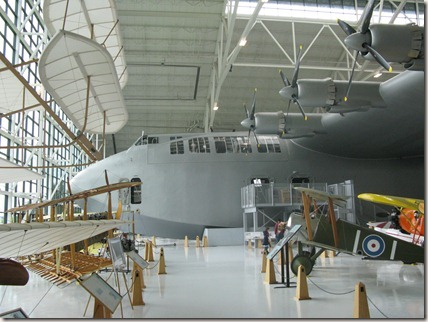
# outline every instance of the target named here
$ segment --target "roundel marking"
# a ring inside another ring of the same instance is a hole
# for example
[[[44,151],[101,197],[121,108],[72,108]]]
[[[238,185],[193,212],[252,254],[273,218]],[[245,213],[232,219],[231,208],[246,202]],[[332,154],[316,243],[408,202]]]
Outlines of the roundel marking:
[[[381,255],[384,252],[385,248],[385,243],[384,241],[380,236],[376,235],[369,235],[363,239],[362,245],[364,253],[371,257],[377,257]]]

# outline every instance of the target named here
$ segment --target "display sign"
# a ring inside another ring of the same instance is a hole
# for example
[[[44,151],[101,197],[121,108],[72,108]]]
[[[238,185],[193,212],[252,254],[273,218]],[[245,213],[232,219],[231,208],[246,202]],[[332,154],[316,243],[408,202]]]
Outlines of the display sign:
[[[126,259],[124,253],[124,251],[120,237],[116,237],[114,238],[110,238],[108,239],[109,247],[110,254],[114,270],[117,272],[124,270],[126,267]]]
[[[148,262],[143,259],[138,253],[134,251],[129,251],[131,252],[126,252],[126,255],[132,259],[134,263],[138,265],[141,269],[144,269],[148,267]]]
[[[3,319],[4,319],[29,318],[26,314],[22,309],[23,308],[16,308],[18,309],[11,310],[6,312],[0,313],[0,318]]]
[[[276,256],[276,255],[287,242],[290,241],[293,236],[299,231],[302,226],[303,225],[294,225],[291,229],[285,232],[284,237],[280,240],[266,257],[267,259],[272,260],[273,257]]]
[[[106,307],[113,314],[117,307],[120,303],[123,297],[103,279],[96,273],[92,273],[91,276],[84,280],[79,279],[80,285],[86,289],[89,293]]]

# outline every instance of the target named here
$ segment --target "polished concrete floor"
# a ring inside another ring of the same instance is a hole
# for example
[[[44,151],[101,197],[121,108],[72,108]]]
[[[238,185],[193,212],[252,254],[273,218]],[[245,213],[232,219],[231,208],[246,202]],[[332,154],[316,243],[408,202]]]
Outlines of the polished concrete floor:
[[[146,287],[143,292],[144,306],[136,306],[132,309],[127,295],[123,275],[127,280],[128,287],[132,284],[131,274],[119,274],[122,303],[113,314],[112,318],[142,318],[147,319],[168,318],[246,318],[262,319],[273,318],[289,319],[298,318],[353,318],[355,285],[361,281],[366,288],[370,318],[425,318],[425,290],[424,265],[407,265],[397,262],[373,261],[363,260],[359,257],[341,254],[333,258],[318,258],[314,268],[307,278],[308,293],[311,299],[303,300],[296,300],[296,279],[290,271],[290,287],[281,284],[281,267],[275,264],[277,284],[265,284],[265,274],[261,272],[262,256],[261,249],[250,249],[245,246],[230,246],[197,248],[191,242],[188,248],[183,247],[183,241],[177,241],[177,246],[171,246],[171,240],[158,240],[154,253],[154,260],[144,274],[144,280]],[[92,298],[87,306],[90,295],[82,286],[72,283],[65,287],[57,287],[30,271],[30,280],[26,286],[0,286],[0,313],[21,307],[30,318],[92,318],[94,303]],[[158,275],[157,260],[162,242],[167,274]],[[110,272],[100,272],[101,276],[109,281],[114,288],[118,288]],[[140,254],[144,254],[144,249],[140,249]]]

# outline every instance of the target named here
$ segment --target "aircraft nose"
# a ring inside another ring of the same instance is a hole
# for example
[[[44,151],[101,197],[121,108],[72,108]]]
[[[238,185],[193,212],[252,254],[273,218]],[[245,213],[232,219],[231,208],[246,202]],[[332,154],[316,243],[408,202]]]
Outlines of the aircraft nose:
[[[241,122],[241,124],[242,126],[248,129],[252,128],[253,126],[254,128],[254,120],[249,120],[251,119],[247,118],[245,119]]]

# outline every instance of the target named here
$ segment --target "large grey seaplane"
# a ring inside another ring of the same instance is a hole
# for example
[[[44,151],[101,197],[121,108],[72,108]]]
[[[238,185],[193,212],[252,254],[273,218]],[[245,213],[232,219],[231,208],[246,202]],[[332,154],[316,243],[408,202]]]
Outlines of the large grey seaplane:
[[[263,131],[258,131],[257,121],[263,121],[264,113],[254,114],[255,124],[253,131],[258,134],[248,136],[248,132],[162,135],[140,137],[128,150],[109,157],[90,166],[76,175],[71,181],[71,190],[75,192],[103,184],[106,172],[110,182],[142,181],[141,190],[123,191],[112,196],[114,208],[120,200],[125,208],[135,212],[135,229],[137,233],[175,238],[200,235],[205,227],[242,227],[243,217],[240,191],[241,187],[252,183],[255,178],[266,178],[265,182],[286,182],[294,174],[301,174],[311,182],[341,182],[349,179],[353,180],[356,194],[368,191],[381,191],[386,194],[420,196],[424,189],[423,172],[424,131],[423,72],[405,72],[380,85],[394,104],[385,104],[385,108],[371,108],[363,113],[358,112],[342,115],[330,113],[308,115],[308,125],[314,124],[309,120],[318,118],[317,128],[305,127],[301,114],[278,115],[285,118],[283,139],[278,136],[278,122],[273,125],[263,125]],[[106,197],[99,196],[88,200],[88,211],[100,212],[106,210]],[[289,120],[300,122],[301,126],[296,133],[287,128]],[[403,95],[408,97],[407,104],[403,104]],[[360,212],[362,205],[357,204],[356,213]],[[413,95],[415,90],[419,95]]]
[[[298,80],[298,63],[291,82],[282,74],[285,88],[280,94],[301,107],[301,113],[256,113],[255,99],[242,124],[248,129],[244,132],[222,133],[218,132],[157,135],[143,135],[127,150],[93,164],[76,175],[70,182],[73,193],[104,185],[107,177],[110,183],[123,182],[141,182],[142,186],[112,192],[112,208],[122,203],[124,211],[134,212],[135,233],[175,238],[200,235],[206,227],[243,227],[243,211],[241,207],[241,187],[262,178],[264,182],[288,182],[294,177],[311,182],[340,182],[353,179],[355,195],[372,190],[391,195],[410,195],[420,199],[424,190],[424,130],[425,126],[423,52],[423,28],[415,26],[369,25],[374,1],[371,1],[365,11],[360,28],[355,29],[344,22],[338,22],[347,35],[346,44],[366,59],[374,59],[387,69],[384,61],[401,63],[407,70],[384,83],[360,82],[341,82],[333,80]],[[87,200],[87,209],[91,212],[104,212],[107,208],[107,196],[98,195]],[[325,107],[325,113],[305,113],[304,109],[312,106]],[[359,214],[365,206],[357,203],[355,211]]]

